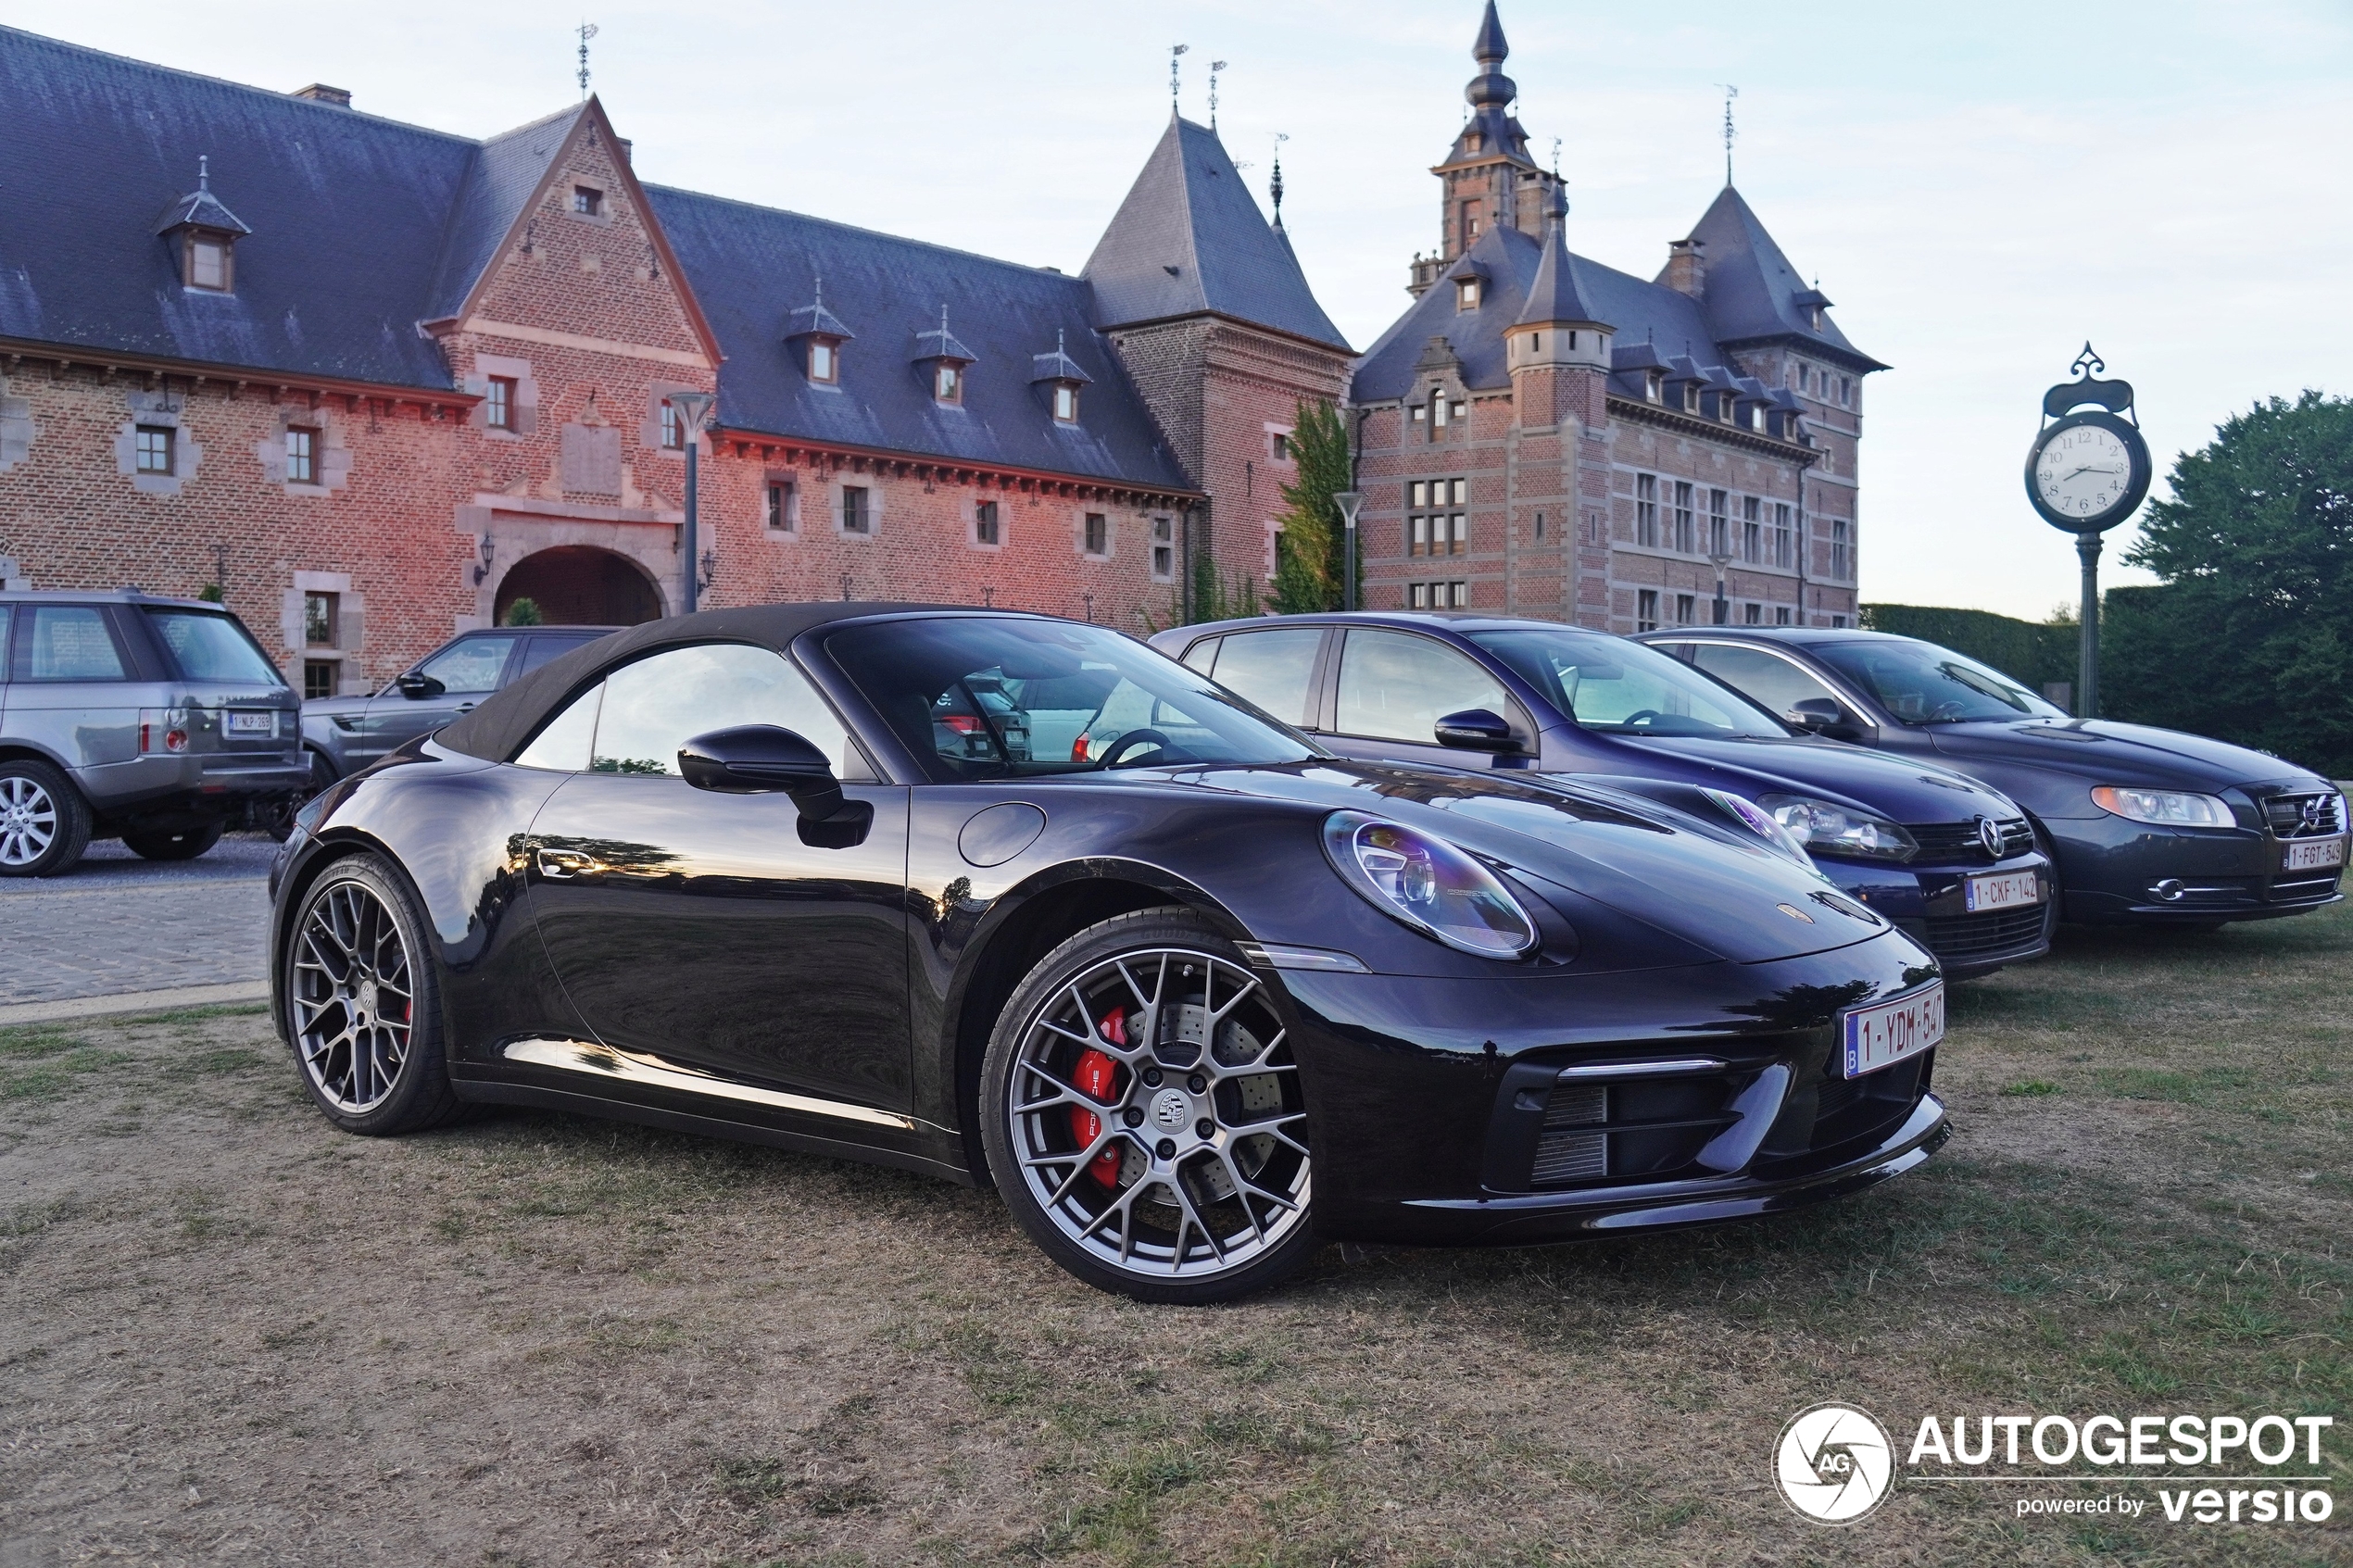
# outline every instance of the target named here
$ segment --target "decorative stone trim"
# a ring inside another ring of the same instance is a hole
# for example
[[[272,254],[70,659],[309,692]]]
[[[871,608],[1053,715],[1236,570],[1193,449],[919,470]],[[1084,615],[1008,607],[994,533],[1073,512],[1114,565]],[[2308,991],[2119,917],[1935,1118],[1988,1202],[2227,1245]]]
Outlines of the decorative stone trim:
[[[30,399],[8,395],[8,384],[6,377],[0,377],[0,473],[4,473],[28,458],[32,445],[39,435],[38,426],[31,417]]]
[[[290,495],[326,496],[348,484],[351,458],[341,425],[322,401],[318,407],[305,408],[280,404],[274,410],[275,436],[257,443],[254,448],[266,483],[282,488]],[[307,428],[316,433],[312,482],[296,482],[287,478],[286,432],[291,428]]]
[[[185,399],[163,391],[129,390],[124,395],[132,418],[119,427],[113,449],[119,472],[132,480],[134,489],[144,494],[177,498],[185,483],[195,475],[203,457],[203,447],[192,439],[183,420]],[[137,430],[141,425],[174,430],[172,474],[141,473],[137,467]]]

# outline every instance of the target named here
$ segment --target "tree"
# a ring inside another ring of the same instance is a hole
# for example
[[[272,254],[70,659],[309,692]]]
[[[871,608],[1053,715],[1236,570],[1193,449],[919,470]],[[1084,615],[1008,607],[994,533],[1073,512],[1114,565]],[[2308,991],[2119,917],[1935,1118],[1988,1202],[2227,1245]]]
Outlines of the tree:
[[[1352,488],[1353,465],[1346,422],[1340,411],[1327,401],[1302,402],[1297,405],[1294,429],[1290,438],[1297,470],[1296,482],[1280,487],[1287,509],[1278,517],[1277,560],[1270,595],[1270,608],[1277,613],[1301,613],[1341,608],[1345,581],[1345,528],[1333,495]]]
[[[2172,499],[2152,504],[2126,561],[2151,570],[2164,581],[2158,590],[2119,590],[2108,597],[2114,609],[2103,637],[2103,704],[2113,716],[2200,733],[2271,751],[2341,778],[2353,771],[2353,401],[2307,390],[2292,404],[2276,396],[2220,425],[2212,445],[2177,459],[2171,479]]]
[[[528,596],[520,596],[510,604],[501,624],[511,627],[535,626],[544,624],[544,617],[535,599]]]

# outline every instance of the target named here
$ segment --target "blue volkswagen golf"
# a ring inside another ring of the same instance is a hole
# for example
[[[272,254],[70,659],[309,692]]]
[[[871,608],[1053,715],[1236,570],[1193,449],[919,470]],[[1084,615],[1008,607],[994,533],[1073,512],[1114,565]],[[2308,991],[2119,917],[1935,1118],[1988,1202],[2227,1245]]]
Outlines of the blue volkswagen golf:
[[[1930,947],[1951,979],[1979,975],[2047,952],[2055,910],[2052,868],[2024,811],[1993,788],[1932,763],[1891,758],[1798,732],[1735,691],[1667,655],[1626,638],[1547,621],[1463,614],[1363,612],[1269,618],[1179,626],[1155,635],[1152,644],[1342,756],[1428,764],[1612,776],[1624,781],[1663,781],[1816,868]]]

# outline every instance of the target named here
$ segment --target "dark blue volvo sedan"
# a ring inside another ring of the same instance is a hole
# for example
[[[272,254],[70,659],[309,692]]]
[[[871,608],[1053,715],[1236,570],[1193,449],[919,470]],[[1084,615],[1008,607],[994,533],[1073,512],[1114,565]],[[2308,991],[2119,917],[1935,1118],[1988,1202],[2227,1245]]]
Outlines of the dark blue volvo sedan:
[[[1269,618],[1182,626],[1156,634],[1152,644],[1344,756],[1419,763],[1649,779],[1704,792],[1714,809],[1802,859],[1928,946],[1950,979],[1976,976],[2048,951],[2056,890],[2050,864],[2024,811],[1993,788],[1931,761],[1893,759],[1806,734],[1690,666],[1635,641],[1553,622],[1462,614],[1361,612]]]

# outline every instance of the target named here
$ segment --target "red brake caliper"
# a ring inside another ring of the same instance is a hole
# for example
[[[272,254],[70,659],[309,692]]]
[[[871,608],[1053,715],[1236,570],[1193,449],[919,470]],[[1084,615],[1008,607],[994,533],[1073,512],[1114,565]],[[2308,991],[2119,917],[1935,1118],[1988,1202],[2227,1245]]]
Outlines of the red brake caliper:
[[[1080,1054],[1074,1076],[1075,1086],[1099,1100],[1109,1101],[1116,1091],[1117,1063],[1109,1054],[1090,1047]],[[1121,1151],[1115,1147],[1104,1149],[1088,1164],[1088,1173],[1102,1185],[1114,1185],[1122,1164]],[[1100,1135],[1101,1123],[1096,1113],[1073,1106],[1070,1116],[1071,1133],[1082,1148],[1090,1146]],[[1126,1046],[1125,1015],[1115,1010],[1101,1021],[1099,1026],[1102,1037],[1116,1045]]]

